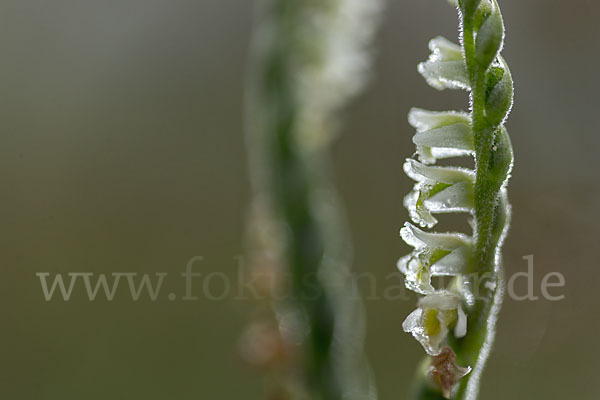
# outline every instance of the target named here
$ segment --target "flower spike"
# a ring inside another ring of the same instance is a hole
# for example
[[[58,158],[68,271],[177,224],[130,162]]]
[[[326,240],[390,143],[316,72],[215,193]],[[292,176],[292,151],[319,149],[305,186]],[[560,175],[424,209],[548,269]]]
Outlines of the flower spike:
[[[427,61],[419,64],[418,69],[429,85],[437,89],[464,89],[470,93],[471,113],[453,111],[437,112],[414,108],[409,111],[409,123],[416,131],[413,141],[417,149],[417,159],[407,159],[403,167],[407,176],[416,182],[413,190],[403,200],[412,221],[423,228],[432,228],[438,222],[434,214],[464,212],[471,216],[472,235],[426,232],[409,223],[401,229],[401,238],[415,250],[398,261],[398,269],[405,275],[405,287],[421,295],[416,308],[404,321],[403,329],[414,336],[428,355],[429,368],[424,368],[418,399],[435,399],[476,400],[480,376],[489,353],[502,295],[502,268],[499,254],[507,229],[510,211],[505,189],[513,166],[513,154],[509,136],[503,125],[513,105],[513,81],[507,64],[500,54],[504,44],[505,29],[497,0],[448,0],[460,13],[461,46],[438,36],[429,42],[431,53]],[[474,170],[433,165],[439,160],[459,156],[473,156],[475,163]],[[447,286],[432,277],[451,277]],[[491,277],[482,286],[478,283],[485,274]],[[467,365],[458,366],[456,359]]]

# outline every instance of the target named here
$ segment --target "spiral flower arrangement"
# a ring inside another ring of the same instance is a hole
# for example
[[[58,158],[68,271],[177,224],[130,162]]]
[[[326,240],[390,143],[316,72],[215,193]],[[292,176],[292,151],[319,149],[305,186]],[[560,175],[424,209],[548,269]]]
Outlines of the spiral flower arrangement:
[[[505,33],[503,19],[496,0],[460,0],[452,2],[458,8],[460,24],[460,46],[439,36],[430,41],[431,56],[417,68],[429,85],[437,89],[464,89],[470,93],[470,112],[449,111],[439,112],[411,109],[408,122],[418,131],[412,139],[417,148],[416,157],[405,161],[404,172],[417,183],[404,201],[414,225],[407,222],[400,232],[403,240],[414,248],[413,252],[399,260],[398,267],[404,275],[407,288],[421,295],[417,308],[404,321],[403,328],[420,342],[428,356],[419,370],[414,394],[416,399],[477,399],[480,377],[494,340],[495,326],[503,295],[503,275],[500,249],[508,228],[510,212],[506,188],[513,163],[512,146],[504,124],[513,104],[513,82],[508,66],[500,54],[503,47]],[[433,233],[422,230],[436,225],[435,213],[468,213],[471,217],[472,235],[457,233]],[[459,156],[474,156],[475,169],[435,166],[437,160]],[[432,277],[451,277],[445,285]]]

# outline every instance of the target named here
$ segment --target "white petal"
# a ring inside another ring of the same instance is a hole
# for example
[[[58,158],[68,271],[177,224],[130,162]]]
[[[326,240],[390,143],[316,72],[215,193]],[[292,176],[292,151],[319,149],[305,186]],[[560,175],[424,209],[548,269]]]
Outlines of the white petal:
[[[430,150],[431,156],[434,160],[441,159],[456,157],[460,157],[472,155],[475,153],[473,151],[463,150],[451,148],[431,148]],[[420,160],[426,163],[433,164],[430,162],[426,159],[422,159],[419,152]]]
[[[464,246],[470,243],[470,238],[465,235],[457,233],[430,233],[422,231],[413,225],[407,222],[401,230],[401,236],[406,243],[418,249],[429,247],[433,249],[439,249],[451,251]]]
[[[427,354],[434,356],[439,354],[441,351],[441,343],[446,337],[448,332],[447,328],[444,324],[440,324],[440,333],[432,338],[425,333],[425,329],[423,325],[423,310],[420,308],[414,311],[407,317],[403,323],[403,330],[408,333],[411,333],[416,340],[420,342]]]
[[[463,54],[461,46],[456,44],[445,38],[441,36],[439,36],[430,40],[428,46],[432,53],[430,59],[445,61],[456,61],[463,60]]]
[[[410,333],[414,330],[419,328],[421,324],[421,319],[423,314],[423,310],[421,308],[417,308],[417,309],[407,316],[402,325],[404,332]]]
[[[460,338],[465,336],[467,331],[467,317],[463,310],[462,311],[462,307],[459,306],[457,310],[458,312],[458,317],[454,330],[454,335],[456,338]]]
[[[471,120],[469,114],[455,111],[444,111],[442,112],[430,111],[418,108],[412,108],[409,112],[408,118],[409,124],[420,132],[433,129],[452,124],[461,123],[470,124]]]
[[[465,212],[471,212],[474,208],[474,191],[473,184],[469,182],[459,182],[435,194],[424,201],[425,207],[432,213]]]
[[[404,206],[408,209],[411,220],[420,226],[430,228],[437,224],[438,220],[433,217],[431,213],[427,207],[417,207],[417,202],[420,194],[418,187],[409,193],[404,199]]]
[[[456,276],[465,272],[465,271],[471,262],[472,252],[472,246],[464,246],[456,249],[430,266],[430,272],[431,276]]]
[[[453,61],[444,61],[431,59],[418,65],[418,71],[426,80],[429,85],[438,90],[449,89],[463,89],[467,90],[471,89],[465,62],[463,60]]]
[[[435,157],[431,148],[423,146],[416,146],[417,148],[418,159],[422,162],[426,164],[433,164],[437,161],[437,157]]]
[[[435,182],[439,182],[449,184],[453,184],[466,181],[473,182],[475,178],[474,172],[471,170],[462,168],[444,167],[437,167],[427,166],[413,159],[407,159],[404,165],[404,171],[410,178],[416,181],[422,181],[427,180]]]
[[[443,292],[439,292],[432,294],[430,294],[420,299],[418,303],[420,307],[429,309],[433,309],[444,310],[444,311],[456,309],[460,306],[460,299],[456,294],[449,292]]]
[[[450,148],[468,151],[474,151],[474,144],[473,133],[470,125],[462,123],[450,125],[417,133],[413,138],[413,143],[419,146],[423,146],[441,148]]]
[[[407,289],[422,294],[427,294],[434,293],[435,290],[431,284],[430,279],[430,275],[428,271],[420,265],[418,259],[411,254],[400,259],[397,264],[398,269],[405,275],[405,285]]]

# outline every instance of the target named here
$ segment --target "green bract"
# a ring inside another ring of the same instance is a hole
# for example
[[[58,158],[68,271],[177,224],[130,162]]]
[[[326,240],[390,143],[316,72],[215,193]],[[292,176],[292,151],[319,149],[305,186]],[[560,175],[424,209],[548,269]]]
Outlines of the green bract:
[[[494,1],[495,6],[490,14],[485,19],[478,32],[476,42],[476,55],[477,61],[480,67],[486,69],[496,58],[503,44],[504,36],[504,27],[501,14],[498,8],[497,3]]]
[[[473,231],[471,236],[458,233],[431,233],[423,231],[408,222],[400,232],[405,242],[414,248],[413,252],[399,260],[398,267],[404,275],[407,288],[423,295],[416,310],[408,316],[403,325],[404,330],[411,333],[423,347],[430,358],[425,369],[420,369],[415,399],[476,399],[481,374],[493,342],[495,325],[502,298],[502,273],[500,249],[507,230],[510,213],[506,189],[513,163],[513,154],[510,139],[503,124],[513,104],[513,81],[505,60],[500,56],[505,34],[502,16],[496,0],[459,0],[457,5],[461,14],[462,47],[440,37],[430,40],[431,57],[417,68],[429,84],[436,89],[464,89],[470,92],[471,112],[448,111],[436,112],[413,108],[409,114],[409,122],[417,131],[413,138],[419,160],[409,159],[404,163],[404,172],[417,183],[404,201],[413,222],[425,228],[431,228],[438,222],[433,214],[463,212],[471,214]],[[457,156],[474,156],[475,169],[434,166],[437,160]],[[435,285],[432,278],[438,276],[452,277],[449,283]]]
[[[487,87],[485,109],[486,117],[493,126],[500,125],[507,116],[513,104],[513,92],[514,94],[513,81],[510,72],[506,63],[502,57],[498,57],[499,66],[493,66],[487,76]]]

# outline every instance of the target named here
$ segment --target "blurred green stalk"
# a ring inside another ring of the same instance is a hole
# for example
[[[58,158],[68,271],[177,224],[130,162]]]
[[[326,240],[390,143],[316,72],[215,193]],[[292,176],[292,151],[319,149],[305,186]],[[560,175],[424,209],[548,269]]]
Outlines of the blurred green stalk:
[[[295,337],[306,331],[297,346],[292,375],[301,386],[288,385],[286,393],[290,398],[324,400],[376,399],[375,392],[363,351],[364,327],[361,302],[353,294],[353,282],[350,276],[351,249],[330,176],[328,148],[337,129],[337,112],[362,86],[369,59],[366,48],[370,41],[375,26],[378,2],[355,0],[264,0],[261,4],[254,40],[252,68],[249,77],[247,125],[247,136],[255,197],[278,228],[277,241],[282,249],[281,263],[284,274],[292,276],[292,293],[287,299],[271,301],[281,335],[286,335],[281,326],[281,317],[295,314]],[[292,339],[284,337],[283,342],[290,343]]]

